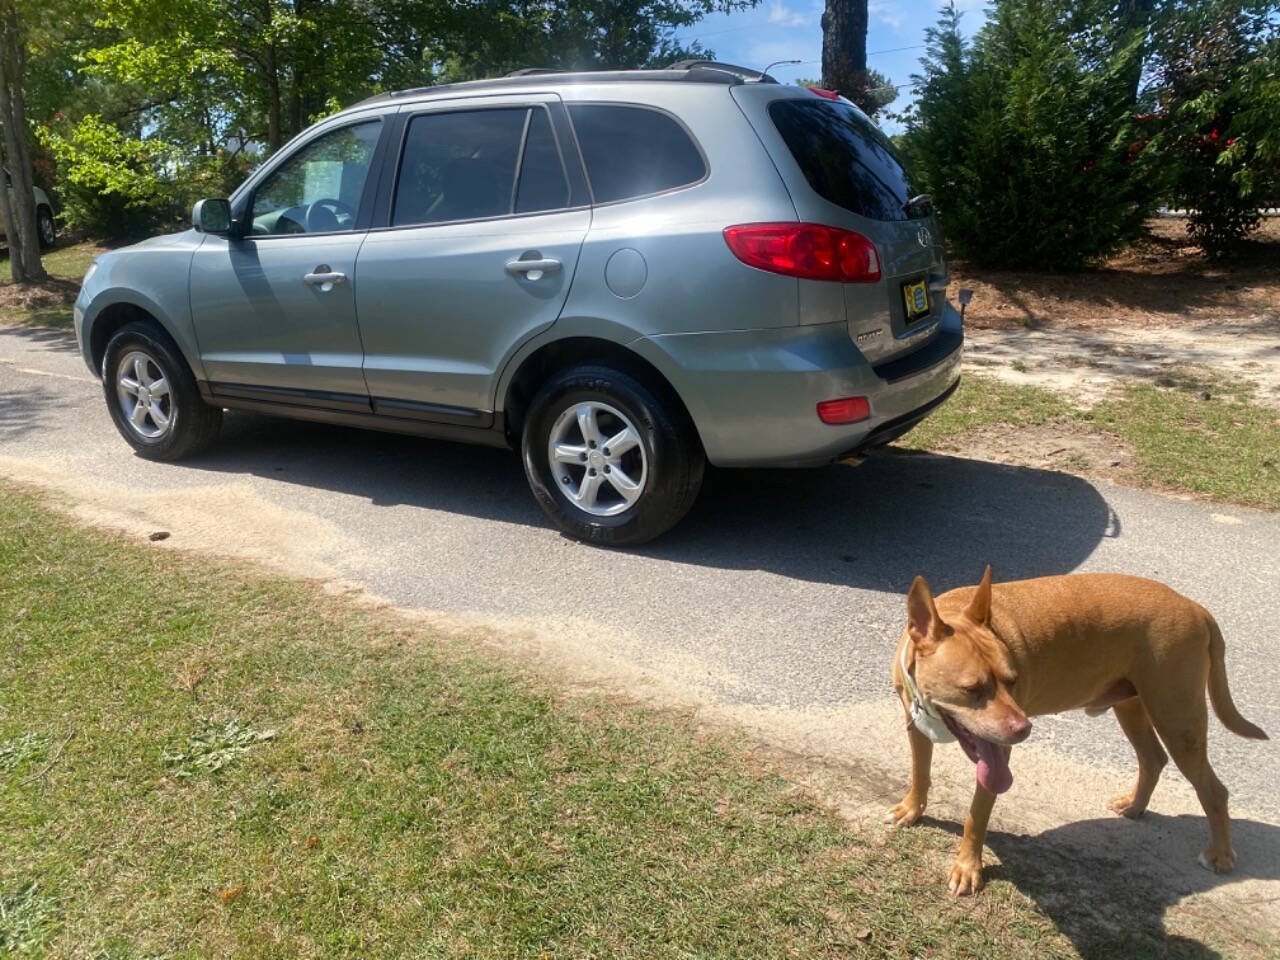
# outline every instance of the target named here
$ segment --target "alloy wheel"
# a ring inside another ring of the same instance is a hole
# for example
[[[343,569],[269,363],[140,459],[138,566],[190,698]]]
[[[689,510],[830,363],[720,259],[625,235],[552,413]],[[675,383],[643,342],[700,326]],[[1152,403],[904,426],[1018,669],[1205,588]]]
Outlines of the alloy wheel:
[[[570,406],[557,417],[550,432],[547,452],[553,475],[561,491],[576,507],[593,516],[613,516],[628,510],[637,503],[643,494],[648,474],[648,459],[639,433],[627,417],[615,407],[599,401],[583,401]]]
[[[121,409],[131,429],[146,440],[156,440],[165,436],[172,428],[176,412],[168,378],[154,357],[140,350],[131,350],[124,355],[117,366],[116,387]]]

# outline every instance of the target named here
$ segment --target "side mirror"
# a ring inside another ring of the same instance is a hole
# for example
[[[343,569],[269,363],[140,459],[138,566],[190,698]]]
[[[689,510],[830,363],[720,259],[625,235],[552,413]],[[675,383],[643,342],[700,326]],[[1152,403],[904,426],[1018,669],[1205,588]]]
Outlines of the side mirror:
[[[192,221],[196,230],[207,233],[233,236],[234,232],[229,201],[223,198],[210,198],[198,201],[193,207]]]

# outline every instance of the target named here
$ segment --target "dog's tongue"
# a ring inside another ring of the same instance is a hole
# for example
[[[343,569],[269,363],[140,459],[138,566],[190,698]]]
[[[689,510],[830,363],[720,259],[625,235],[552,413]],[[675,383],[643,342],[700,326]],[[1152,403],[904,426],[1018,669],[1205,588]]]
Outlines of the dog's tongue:
[[[1006,756],[998,746],[982,738],[975,738],[978,756],[977,761],[977,781],[992,794],[1000,794],[1008,790],[1014,781]]]

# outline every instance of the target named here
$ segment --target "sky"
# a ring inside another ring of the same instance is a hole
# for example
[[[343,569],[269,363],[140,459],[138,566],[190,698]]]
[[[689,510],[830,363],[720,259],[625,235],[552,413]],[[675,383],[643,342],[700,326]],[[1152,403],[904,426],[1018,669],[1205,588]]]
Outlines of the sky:
[[[790,82],[799,77],[819,78],[822,37],[820,19],[825,6],[824,0],[761,0],[760,5],[749,11],[709,16],[693,27],[676,32],[683,41],[698,39],[722,61],[759,69],[776,60],[803,60],[799,66],[778,66],[769,72],[781,82]],[[889,76],[895,85],[909,83],[911,74],[918,71],[918,59],[924,52],[924,30],[935,23],[943,0],[868,0],[869,25],[867,38],[868,66]],[[957,0],[957,7],[965,13],[961,24],[966,35],[971,35],[983,23],[985,0]],[[891,109],[898,110],[910,102],[911,91],[903,88]],[[894,133],[894,124],[885,124]]]

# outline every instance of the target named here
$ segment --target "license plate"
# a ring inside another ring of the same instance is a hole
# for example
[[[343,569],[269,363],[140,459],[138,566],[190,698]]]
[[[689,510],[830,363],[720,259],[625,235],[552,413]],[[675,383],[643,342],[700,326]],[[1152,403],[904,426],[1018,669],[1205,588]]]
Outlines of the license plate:
[[[903,287],[903,293],[906,317],[909,322],[919,319],[930,312],[927,284],[927,280],[922,279],[917,281],[905,283]]]

